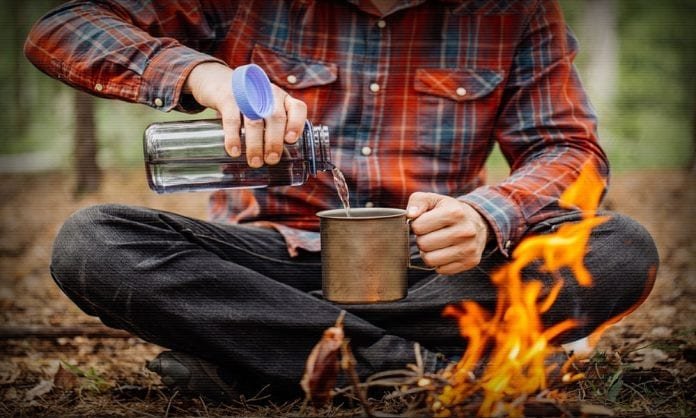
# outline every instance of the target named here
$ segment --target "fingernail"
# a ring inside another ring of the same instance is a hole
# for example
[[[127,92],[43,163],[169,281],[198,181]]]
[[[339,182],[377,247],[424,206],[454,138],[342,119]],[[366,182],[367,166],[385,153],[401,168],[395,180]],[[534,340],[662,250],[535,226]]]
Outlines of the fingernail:
[[[253,168],[261,167],[263,163],[262,162],[261,158],[257,157],[253,157],[251,160],[250,166],[255,167]]]
[[[289,131],[286,133],[285,140],[288,141],[292,141],[296,139],[297,137],[297,133],[294,131]]]
[[[266,162],[270,164],[274,164],[278,162],[279,161],[279,157],[278,153],[272,152],[266,155]]]
[[[407,216],[411,217],[416,215],[418,213],[419,209],[417,206],[409,206],[407,209]]]

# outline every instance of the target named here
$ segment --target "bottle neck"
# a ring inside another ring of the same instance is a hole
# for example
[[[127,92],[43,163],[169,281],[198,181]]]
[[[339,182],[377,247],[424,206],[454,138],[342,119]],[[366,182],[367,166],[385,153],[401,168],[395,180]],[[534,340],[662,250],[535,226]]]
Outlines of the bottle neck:
[[[330,170],[334,167],[331,161],[329,134],[328,127],[321,125],[313,126],[308,120],[305,123],[303,134],[305,151],[305,155],[308,161],[310,174],[314,176],[320,171],[326,171]]]

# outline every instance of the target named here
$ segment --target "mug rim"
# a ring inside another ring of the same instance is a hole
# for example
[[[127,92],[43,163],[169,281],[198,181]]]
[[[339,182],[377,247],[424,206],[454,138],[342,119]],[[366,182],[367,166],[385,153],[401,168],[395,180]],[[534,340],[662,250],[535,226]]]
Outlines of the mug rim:
[[[377,207],[370,208],[351,208],[350,211],[351,217],[346,217],[344,208],[324,210],[317,212],[316,216],[323,219],[341,220],[352,221],[378,219],[394,218],[403,216],[406,214],[406,210],[397,208]],[[372,215],[368,215],[371,213],[376,213]]]

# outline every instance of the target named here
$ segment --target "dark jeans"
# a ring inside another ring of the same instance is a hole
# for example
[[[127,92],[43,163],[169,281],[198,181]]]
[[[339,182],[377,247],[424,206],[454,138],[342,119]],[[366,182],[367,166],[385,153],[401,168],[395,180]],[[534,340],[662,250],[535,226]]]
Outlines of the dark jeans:
[[[342,308],[346,310],[345,333],[350,339],[362,376],[414,362],[413,341],[419,341],[428,351],[460,355],[465,345],[453,320],[441,316],[444,306],[469,298],[491,309],[495,305],[496,291],[487,274],[506,260],[498,251],[483,260],[477,268],[455,276],[442,276],[430,272],[410,271],[408,298],[392,303],[339,306],[321,299],[321,254],[306,252],[290,259],[282,236],[274,230],[234,225],[219,225],[157,210],[106,204],[81,210],[66,221],[55,242],[51,272],[61,289],[86,313],[100,317],[105,324],[130,331],[148,341],[173,349],[194,354],[246,375],[284,386],[297,388],[308,353],[328,326],[333,324]],[[568,278],[558,300],[542,319],[547,325],[572,317],[582,320],[582,325],[563,336],[566,342],[585,336],[601,323],[639,304],[651,289],[658,262],[657,251],[649,234],[637,223],[621,215],[611,214],[611,220],[594,229],[585,263],[594,278],[594,287],[583,288]],[[572,214],[540,223],[532,229],[538,233],[549,232],[562,223],[579,219]],[[551,282],[550,276],[528,268],[525,274]],[[433,367],[434,355],[425,360]]]

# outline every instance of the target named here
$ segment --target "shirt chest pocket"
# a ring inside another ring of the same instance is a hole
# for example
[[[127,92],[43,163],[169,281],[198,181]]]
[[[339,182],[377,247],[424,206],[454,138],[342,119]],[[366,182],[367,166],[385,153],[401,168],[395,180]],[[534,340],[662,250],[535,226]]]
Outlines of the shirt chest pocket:
[[[294,97],[305,102],[308,106],[308,118],[319,122],[325,117],[323,113],[331,99],[331,86],[338,78],[338,68],[335,63],[325,62],[287,54],[271,49],[260,44],[256,44],[253,48],[252,55],[252,61],[263,68],[272,82]]]
[[[415,72],[414,89],[418,92],[417,109],[417,118],[418,124],[417,145],[419,150],[442,159],[460,159],[475,152],[478,147],[485,149],[500,101],[502,92],[498,87],[503,79],[502,71],[483,69],[464,69],[420,68]],[[473,141],[479,138],[479,142]]]

